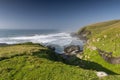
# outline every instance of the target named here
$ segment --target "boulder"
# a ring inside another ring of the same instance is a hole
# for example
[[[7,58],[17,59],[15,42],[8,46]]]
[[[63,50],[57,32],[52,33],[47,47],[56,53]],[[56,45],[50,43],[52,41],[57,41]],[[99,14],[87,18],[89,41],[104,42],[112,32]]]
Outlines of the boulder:
[[[55,47],[54,47],[50,45],[47,46],[47,47],[52,50],[55,51]]]
[[[82,52],[82,50],[80,50],[80,46],[76,45],[71,45],[64,48],[65,55],[66,54],[67,55],[75,55],[80,52]]]
[[[98,71],[97,73],[96,71],[96,75],[100,78],[101,78],[109,75],[105,72],[103,71]]]

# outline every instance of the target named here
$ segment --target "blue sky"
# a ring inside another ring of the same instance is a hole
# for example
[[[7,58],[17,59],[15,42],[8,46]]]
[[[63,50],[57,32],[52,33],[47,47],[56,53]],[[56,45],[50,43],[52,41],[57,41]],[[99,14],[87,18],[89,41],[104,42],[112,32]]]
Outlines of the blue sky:
[[[118,0],[0,0],[0,29],[55,29],[66,30],[70,31],[79,29],[79,28],[89,24],[104,21],[118,19],[120,19],[120,1]]]

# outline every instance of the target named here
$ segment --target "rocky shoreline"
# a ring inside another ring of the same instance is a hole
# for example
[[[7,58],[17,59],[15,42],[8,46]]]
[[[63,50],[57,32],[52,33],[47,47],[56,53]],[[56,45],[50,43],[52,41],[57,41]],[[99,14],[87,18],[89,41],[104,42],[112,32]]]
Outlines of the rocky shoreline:
[[[101,57],[107,62],[111,64],[120,64],[120,57],[113,57],[112,52],[108,52],[100,49],[96,47],[92,47],[91,46],[92,50],[96,50]],[[87,41],[88,43],[88,38],[85,36],[87,36],[91,33],[89,31],[89,34],[84,32],[84,29],[82,30],[81,31],[79,34],[74,34],[78,37],[80,37],[78,38],[84,41],[84,44],[88,44]]]
[[[71,33],[72,38],[73,37],[76,37],[83,41],[85,43],[86,43],[88,39],[87,38],[83,33],[77,34],[79,33]]]
[[[79,55],[79,56],[83,54],[83,49],[81,49],[81,47],[77,45],[69,45],[64,48],[64,53],[60,54],[64,59],[69,59],[70,56],[75,56]],[[98,47],[94,47],[96,48],[91,50],[97,50],[98,54],[107,62],[111,64],[120,64],[120,57],[114,57],[112,56],[112,52],[108,52],[97,48]],[[80,34],[76,33],[71,33],[72,38],[73,37],[76,37],[83,41],[86,46],[88,39],[85,35],[86,33],[85,34],[81,32]],[[0,43],[0,47],[9,46],[14,45],[16,44],[12,44]],[[53,51],[55,51],[55,47],[50,46],[46,46]]]

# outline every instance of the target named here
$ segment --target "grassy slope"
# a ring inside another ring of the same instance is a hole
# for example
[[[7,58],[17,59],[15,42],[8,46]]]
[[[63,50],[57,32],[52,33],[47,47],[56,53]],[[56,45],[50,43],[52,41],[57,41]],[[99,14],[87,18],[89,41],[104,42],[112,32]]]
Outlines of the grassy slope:
[[[120,45],[119,47],[120,38],[119,40],[120,34],[120,21],[118,20],[114,21],[112,21],[90,25],[85,27],[84,30],[77,32],[80,34],[84,33],[83,34],[87,33],[87,36],[89,40],[89,43],[85,45],[84,54],[85,57],[82,58],[86,60],[81,60],[79,64],[80,66],[79,68],[77,64],[76,67],[73,63],[69,62],[71,64],[65,64],[64,60],[61,59],[57,60],[59,57],[55,56],[53,52],[45,47],[42,46],[37,44],[30,44],[32,43],[25,44],[2,47],[0,47],[0,80],[98,80],[97,76],[95,75],[95,71],[104,71],[108,73],[109,75],[111,72],[109,71],[112,71],[120,74],[120,65],[116,65],[110,64],[104,61],[98,54],[95,50],[90,50],[88,47],[88,45],[95,46],[103,50],[108,51],[112,51],[114,56],[118,56],[120,51],[119,50]],[[119,80],[120,76],[118,75],[113,75],[111,74],[111,75],[101,79],[99,80]],[[98,42],[97,39],[100,38],[100,39]],[[104,35],[106,36],[107,34],[107,37],[104,37]],[[91,34],[88,33],[90,32]]]
[[[108,69],[120,74],[120,64],[115,64],[117,65],[107,63],[107,62],[102,59],[99,55],[96,50],[93,50],[89,49],[88,45],[89,46],[94,46],[101,49],[102,50],[109,52],[113,52],[113,56],[120,56],[120,20],[112,20],[114,21],[103,22],[90,25],[86,26],[79,31],[78,30],[78,34],[84,34],[88,35],[86,36],[88,39],[87,43],[84,48],[84,55],[87,56],[85,55],[89,56],[89,60],[88,58],[87,60],[96,62],[97,63]],[[86,34],[88,32],[91,34]]]
[[[0,59],[1,57],[0,64],[0,80],[79,80],[85,80],[98,79],[94,71],[90,70],[85,70],[77,66],[74,66],[65,64],[62,62],[55,61],[55,57],[53,52],[45,47],[42,46],[37,44],[33,44],[29,43],[30,44],[25,44],[9,46],[5,47],[0,47]]]

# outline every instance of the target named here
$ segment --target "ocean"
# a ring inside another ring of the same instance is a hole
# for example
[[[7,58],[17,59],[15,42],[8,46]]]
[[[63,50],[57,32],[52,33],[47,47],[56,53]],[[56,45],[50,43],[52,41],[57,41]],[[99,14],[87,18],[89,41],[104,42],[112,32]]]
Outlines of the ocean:
[[[3,29],[5,30],[0,30],[0,43],[13,44],[20,43],[31,42],[35,43],[39,43],[45,46],[50,46],[55,47],[55,52],[59,53],[63,53],[64,52],[64,48],[67,46],[72,45],[79,45],[82,49],[83,43],[80,39],[79,39],[76,37],[71,36],[71,33],[69,32],[63,32],[56,30],[43,29],[35,30],[13,30]]]

